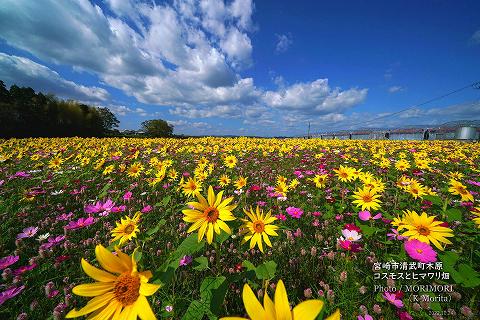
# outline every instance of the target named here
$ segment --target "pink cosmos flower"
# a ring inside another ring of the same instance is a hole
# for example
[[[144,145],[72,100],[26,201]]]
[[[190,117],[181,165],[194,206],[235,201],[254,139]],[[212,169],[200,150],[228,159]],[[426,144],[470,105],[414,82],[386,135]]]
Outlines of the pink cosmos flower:
[[[182,257],[179,262],[179,266],[186,266],[192,262],[193,260],[194,259],[190,256],[186,255]]]
[[[69,214],[64,213],[56,217],[56,220],[59,221],[66,221],[70,220],[73,216],[73,212],[72,212],[68,213]]]
[[[261,207],[265,206],[266,204],[266,202],[264,201],[257,201],[257,205]]]
[[[115,206],[115,204],[111,199],[107,199],[105,202],[99,201],[93,205],[89,204],[84,208],[85,212],[90,214],[93,213],[97,213],[101,216],[108,216]]]
[[[303,213],[303,210],[299,208],[293,207],[288,207],[286,210],[287,213],[293,218],[299,219]]]
[[[18,287],[13,287],[7,290],[0,293],[0,305],[1,305],[6,301],[14,297],[20,293],[25,287],[23,284],[22,286]]]
[[[76,221],[70,221],[68,225],[64,227],[64,228],[68,230],[72,230],[82,228],[90,225],[94,223],[96,218],[90,217],[87,218],[81,218]]]
[[[416,239],[405,241],[404,246],[405,250],[412,259],[425,263],[436,262],[437,260],[437,254],[429,244],[420,241]]]
[[[346,229],[352,231],[357,231],[359,234],[361,231],[361,229],[357,226],[354,224],[345,224],[344,229]]]
[[[124,194],[123,199],[126,201],[130,201],[132,199],[133,193],[130,191],[128,191]]]
[[[26,227],[28,228],[24,228],[22,232],[17,235],[17,239],[29,238],[34,236],[38,231],[38,227]]]
[[[404,236],[403,236],[399,234],[399,232],[395,229],[391,229],[392,233],[387,233],[388,240],[404,240],[409,238]]]
[[[39,247],[44,250],[49,249],[61,243],[66,237],[62,235],[58,236],[53,236],[48,238],[47,242],[44,243]]]
[[[374,320],[374,319],[371,315],[367,314],[365,316],[359,315],[357,318],[357,320]]]
[[[338,238],[338,243],[341,248],[348,251],[357,252],[361,251],[362,249],[361,245],[348,240],[344,240],[340,238],[339,240]]]
[[[413,320],[413,318],[407,311],[403,311],[397,310],[398,319],[401,320]]]
[[[398,308],[402,308],[403,306],[403,302],[399,299],[397,297],[395,293],[390,293],[387,291],[385,291],[383,295],[384,299],[385,299],[392,304]]]
[[[141,211],[143,213],[147,213],[151,211],[152,211],[153,207],[152,209],[152,206],[148,205],[144,207]]]
[[[120,212],[124,212],[126,210],[126,206],[124,205],[119,205],[121,206],[116,206],[111,209],[111,212],[116,213]]]
[[[376,220],[381,218],[382,216],[382,214],[381,213],[377,213],[374,217],[369,211],[361,211],[357,214],[359,215],[359,219],[363,221]]]
[[[323,214],[321,212],[315,211],[316,212],[312,212],[312,215],[316,217],[320,216]]]
[[[472,185],[479,186],[480,188],[480,181],[466,180],[466,182]]]
[[[283,214],[279,214],[275,215],[276,218],[282,221],[285,221],[286,220],[286,216]]]
[[[7,257],[0,258],[0,270],[2,270],[8,267],[13,264],[19,260],[19,256],[15,256],[9,255],[11,256],[5,256]]]
[[[361,234],[354,230],[343,229],[342,232],[343,237],[347,240],[353,242],[358,241],[362,238]]]
[[[36,263],[31,264],[33,265],[23,266],[22,266],[12,272],[16,276],[20,275],[28,271],[30,271],[34,269],[37,265]]]

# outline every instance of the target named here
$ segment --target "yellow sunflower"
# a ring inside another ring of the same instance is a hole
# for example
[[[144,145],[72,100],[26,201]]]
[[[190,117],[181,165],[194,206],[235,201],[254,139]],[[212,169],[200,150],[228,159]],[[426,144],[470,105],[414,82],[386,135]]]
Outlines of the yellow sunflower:
[[[188,196],[189,197],[196,195],[202,190],[201,184],[200,182],[195,180],[196,179],[189,178],[188,181],[183,184],[182,185],[184,195]]]
[[[160,285],[147,283],[152,276],[151,271],[138,272],[136,263],[132,255],[131,257],[116,248],[116,256],[101,245],[97,245],[95,249],[96,258],[98,262],[105,270],[99,269],[89,264],[86,260],[82,258],[81,265],[85,273],[98,282],[81,284],[73,288],[72,292],[77,295],[87,297],[93,297],[84,307],[79,310],[73,309],[66,316],[66,318],[75,318],[90,314],[89,319],[121,319],[136,320],[137,316],[144,320],[154,320],[156,318],[145,296],[152,296],[160,287]]]
[[[228,155],[230,156],[226,156],[224,160],[225,165],[229,168],[234,168],[236,165],[238,161],[236,157],[233,155]]]
[[[276,232],[279,226],[271,225],[277,218],[271,215],[271,210],[265,214],[257,205],[255,212],[250,206],[250,210],[248,211],[244,209],[245,214],[247,215],[249,219],[241,219],[244,223],[244,228],[243,233],[246,233],[242,242],[242,244],[250,240],[250,249],[254,248],[256,244],[261,252],[264,252],[263,248],[262,239],[268,247],[272,247],[270,240],[268,236],[279,236]]]
[[[468,201],[473,202],[474,200],[473,195],[467,190],[466,186],[459,182],[453,179],[451,179],[449,183],[451,187],[447,190],[452,194],[456,195],[460,195],[462,201]]]
[[[111,235],[114,239],[111,240],[111,243],[120,239],[119,244],[120,246],[129,241],[136,236],[137,232],[139,232],[138,224],[140,219],[141,213],[137,211],[133,218],[126,216],[119,221],[121,222],[116,222],[116,227],[111,231]]]
[[[452,229],[446,227],[440,226],[444,222],[435,220],[435,216],[428,216],[424,211],[420,216],[414,211],[409,211],[409,215],[407,219],[403,219],[404,224],[403,228],[408,230],[401,235],[412,239],[416,239],[429,244],[430,242],[438,248],[443,251],[442,243],[453,244],[446,238],[454,236]]]
[[[132,177],[136,178],[140,176],[140,174],[144,169],[143,165],[141,163],[137,162],[136,162],[130,166],[127,171],[127,175],[130,177]]]
[[[380,208],[380,204],[381,202],[378,198],[381,196],[375,193],[375,191],[368,187],[364,187],[363,189],[359,189],[355,192],[353,196],[356,200],[352,201],[357,205],[357,208],[361,206],[362,210],[376,210]]]
[[[322,175],[316,174],[312,180],[315,184],[317,188],[324,188],[326,185],[326,183],[328,176],[329,175],[323,174]]]
[[[276,286],[273,302],[267,294],[264,295],[263,307],[248,284],[244,285],[242,296],[246,312],[251,320],[263,320],[267,319],[272,320],[314,320],[323,308],[324,302],[320,300],[308,300],[303,302],[296,306],[291,311],[286,290],[283,281],[279,280]],[[326,320],[335,320],[340,319],[340,313],[338,309],[334,314]],[[247,318],[237,317],[224,317],[219,320],[248,320]]]
[[[354,179],[354,173],[353,175],[354,170],[353,168],[345,167],[341,165],[340,165],[339,169],[335,169],[333,170],[337,175],[338,179],[344,182],[350,181]]]
[[[231,180],[228,176],[224,174],[224,175],[221,176],[218,180],[219,184],[221,187],[225,187],[230,184]]]
[[[220,234],[220,229],[231,235],[231,231],[225,221],[233,221],[235,218],[231,211],[235,209],[237,205],[229,205],[233,198],[233,196],[222,200],[223,191],[220,191],[216,196],[211,185],[208,190],[208,201],[199,193],[195,194],[199,202],[188,202],[187,205],[194,209],[186,209],[181,211],[185,215],[183,220],[187,222],[193,223],[187,231],[189,233],[198,229],[198,241],[200,242],[206,234],[207,242],[211,245],[215,233]]]
[[[245,178],[242,176],[241,176],[234,182],[236,183],[234,183],[237,189],[241,189],[246,186],[247,182],[247,178]]]
[[[478,217],[474,218],[473,217],[473,221],[476,225],[477,223],[478,228],[480,228],[480,207],[477,207],[475,208],[476,212],[470,212],[474,215]]]

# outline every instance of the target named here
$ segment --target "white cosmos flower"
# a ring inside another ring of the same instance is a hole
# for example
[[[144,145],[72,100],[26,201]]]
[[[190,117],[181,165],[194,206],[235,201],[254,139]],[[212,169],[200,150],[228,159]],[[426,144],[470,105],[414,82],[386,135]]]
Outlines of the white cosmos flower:
[[[356,241],[360,240],[362,236],[356,231],[354,230],[343,229],[342,232],[342,234],[346,241],[347,240],[352,241]]]
[[[37,237],[36,240],[40,242],[45,240],[49,238],[48,237],[51,235],[48,233],[44,233],[46,234],[42,234]]]

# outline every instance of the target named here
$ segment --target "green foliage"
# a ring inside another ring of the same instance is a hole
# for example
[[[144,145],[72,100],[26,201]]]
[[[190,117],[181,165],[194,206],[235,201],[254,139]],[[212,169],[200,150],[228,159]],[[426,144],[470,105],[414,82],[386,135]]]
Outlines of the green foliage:
[[[104,136],[109,134],[118,126],[119,121],[113,113],[107,108],[98,108],[90,106],[71,100],[61,100],[52,95],[46,95],[42,93],[37,93],[31,88],[12,85],[8,91],[4,83],[0,80],[0,137],[53,137],[57,136],[62,137],[83,136],[81,137],[98,136]]]
[[[174,127],[166,122],[165,120],[160,119],[156,119],[154,120],[150,120],[144,121],[141,125],[142,130],[146,133],[145,134],[151,137],[167,137],[172,136]]]

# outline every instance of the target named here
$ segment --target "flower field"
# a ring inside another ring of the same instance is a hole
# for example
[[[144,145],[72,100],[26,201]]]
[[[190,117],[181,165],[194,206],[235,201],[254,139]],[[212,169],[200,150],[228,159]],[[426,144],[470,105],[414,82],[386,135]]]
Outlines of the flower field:
[[[210,319],[401,319],[480,319],[480,144],[449,141],[358,141],[287,139],[219,138],[177,139],[99,139],[60,138],[0,140],[0,273],[0,319]]]

